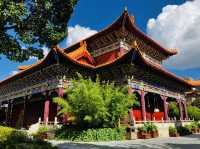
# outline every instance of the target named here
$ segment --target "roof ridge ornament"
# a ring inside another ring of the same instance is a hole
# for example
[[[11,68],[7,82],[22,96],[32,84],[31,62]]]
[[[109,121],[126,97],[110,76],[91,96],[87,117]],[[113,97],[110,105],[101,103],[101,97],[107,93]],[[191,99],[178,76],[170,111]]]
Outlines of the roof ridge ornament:
[[[86,41],[82,40],[80,42],[80,47],[84,46],[84,48],[87,48],[87,44]]]

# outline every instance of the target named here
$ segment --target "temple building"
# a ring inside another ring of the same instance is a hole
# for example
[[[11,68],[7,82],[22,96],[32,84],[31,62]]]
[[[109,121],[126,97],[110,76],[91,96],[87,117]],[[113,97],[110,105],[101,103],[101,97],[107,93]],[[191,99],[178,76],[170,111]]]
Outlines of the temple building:
[[[0,122],[14,127],[19,126],[24,127],[28,127],[32,124],[37,123],[40,118],[43,121],[54,121],[59,108],[56,104],[52,102],[52,97],[64,97],[64,89],[70,87],[70,80],[75,76],[77,72],[85,76],[91,77],[93,80],[98,75],[101,81],[114,81],[118,85],[128,86],[129,94],[135,93],[141,104],[137,107],[133,107],[132,111],[132,115],[136,121],[146,121],[150,120],[157,121],[165,121],[169,120],[168,111],[168,104],[172,101],[176,102],[180,112],[180,120],[187,120],[188,118],[185,92],[189,91],[196,87],[200,86],[200,81],[186,80],[170,72],[162,67],[162,62],[172,56],[178,53],[176,49],[166,49],[153,40],[138,29],[133,16],[130,17],[126,9],[119,18],[111,25],[99,32],[65,49],[57,47],[52,48],[45,58],[32,65],[19,67],[20,72],[0,82]],[[62,121],[62,117],[58,120]]]

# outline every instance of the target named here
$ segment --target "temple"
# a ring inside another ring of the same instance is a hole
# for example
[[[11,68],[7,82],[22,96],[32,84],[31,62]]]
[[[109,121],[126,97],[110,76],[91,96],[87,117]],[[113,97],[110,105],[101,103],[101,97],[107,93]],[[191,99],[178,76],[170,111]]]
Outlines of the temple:
[[[176,102],[180,112],[180,120],[188,120],[188,116],[186,106],[186,98],[185,93],[200,85],[200,81],[188,80],[179,77],[162,67],[162,62],[177,53],[177,49],[166,49],[154,41],[142,32],[136,27],[134,17],[129,15],[126,9],[119,18],[112,24],[101,31],[65,49],[54,46],[45,58],[32,65],[19,67],[20,72],[0,82],[0,123],[5,123],[10,126],[14,127],[18,126],[26,128],[40,120],[46,122],[54,121],[57,116],[57,113],[60,107],[52,102],[52,98],[57,96],[61,97],[65,96],[64,89],[71,86],[70,79],[75,76],[77,72],[85,76],[91,77],[93,80],[98,75],[101,81],[114,81],[118,85],[128,86],[129,95],[135,93],[141,103],[130,111],[135,121],[166,121],[170,120],[168,113],[168,104],[173,101]],[[63,121],[62,118],[58,118],[58,121]]]

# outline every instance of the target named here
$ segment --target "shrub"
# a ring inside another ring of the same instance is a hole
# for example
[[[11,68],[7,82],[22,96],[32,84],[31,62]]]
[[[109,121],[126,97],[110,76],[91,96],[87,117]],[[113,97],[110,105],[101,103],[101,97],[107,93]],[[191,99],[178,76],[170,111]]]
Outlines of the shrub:
[[[154,124],[150,122],[146,122],[145,124],[144,122],[144,125],[140,127],[138,127],[138,132],[149,132],[147,133],[158,131],[157,126]]]
[[[49,131],[50,129],[47,127],[45,126],[43,126],[39,128],[38,133],[44,133]]]
[[[35,138],[44,139],[54,139],[55,135],[55,133],[56,127],[53,127],[41,126],[37,132],[31,135]]]
[[[15,131],[15,129],[8,127],[0,126],[0,142],[6,141],[9,136]]]
[[[92,128],[113,127],[118,127],[119,121],[120,118],[126,116],[134,101],[135,97],[132,95],[128,95],[127,89],[116,87],[112,82],[111,84],[107,83],[101,84],[97,77],[96,81],[92,81],[91,79],[84,79],[80,74],[78,80],[72,80],[72,87],[67,89],[67,99],[65,100],[61,98],[55,98],[54,101],[55,102],[62,107],[58,114],[72,113],[70,114],[75,117],[75,122],[79,127],[84,128]]]
[[[117,140],[121,140],[125,139],[125,135],[126,133],[125,128],[108,128],[94,129],[80,130],[69,128],[71,129],[67,128],[63,127],[63,128],[57,130],[56,134],[56,138],[59,139],[64,139],[72,141],[82,141],[86,142],[93,141],[104,141]]]
[[[141,132],[146,133],[147,132],[147,128],[143,126],[137,128],[138,130],[138,132],[143,133]]]
[[[170,126],[169,129],[169,134],[177,134],[177,128]]]
[[[57,147],[52,147],[50,143],[40,140],[33,139],[30,137],[24,132],[15,130],[15,129],[7,127],[4,127],[0,126],[0,137],[1,135],[0,142],[0,149],[21,149],[19,148],[26,149],[54,149]]]
[[[169,114],[168,112],[169,117],[173,117],[172,118],[176,117],[176,119],[179,119],[180,116],[179,109],[176,102],[170,102],[169,105]]]
[[[198,128],[200,128],[200,121],[198,121],[197,124]]]
[[[189,118],[192,119],[196,120],[200,120],[200,109],[198,107],[189,105],[187,108]]]
[[[192,134],[190,127],[191,126],[184,126],[186,127],[182,126],[178,126],[180,127],[177,127],[177,130],[181,137],[182,136]]]
[[[192,122],[190,125],[191,129],[197,129],[198,127],[198,123],[196,122]]]
[[[154,124],[150,122],[146,122],[145,124],[144,122],[144,128],[145,126],[148,132],[152,132],[157,131],[157,126]]]
[[[191,103],[192,106],[196,106],[196,107],[200,108],[200,98],[199,97]]]

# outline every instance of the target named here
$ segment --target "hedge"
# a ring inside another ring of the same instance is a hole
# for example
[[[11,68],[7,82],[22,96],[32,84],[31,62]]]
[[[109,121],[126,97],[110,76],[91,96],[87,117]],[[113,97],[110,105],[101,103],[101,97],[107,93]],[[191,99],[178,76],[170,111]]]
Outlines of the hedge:
[[[9,136],[15,131],[15,129],[8,127],[0,126],[0,142],[2,142],[6,141]]]
[[[104,128],[96,129],[78,130],[70,128],[66,128],[64,127],[58,130],[57,130],[56,134],[56,138],[59,139],[63,139],[73,141],[81,141],[85,142],[96,141],[103,141],[120,140],[124,140],[125,138],[126,131],[125,128]]]
[[[51,144],[47,142],[40,140],[33,139],[26,134],[25,132],[19,131],[15,129],[7,127],[0,126],[0,149],[56,149],[56,147],[51,146]]]

